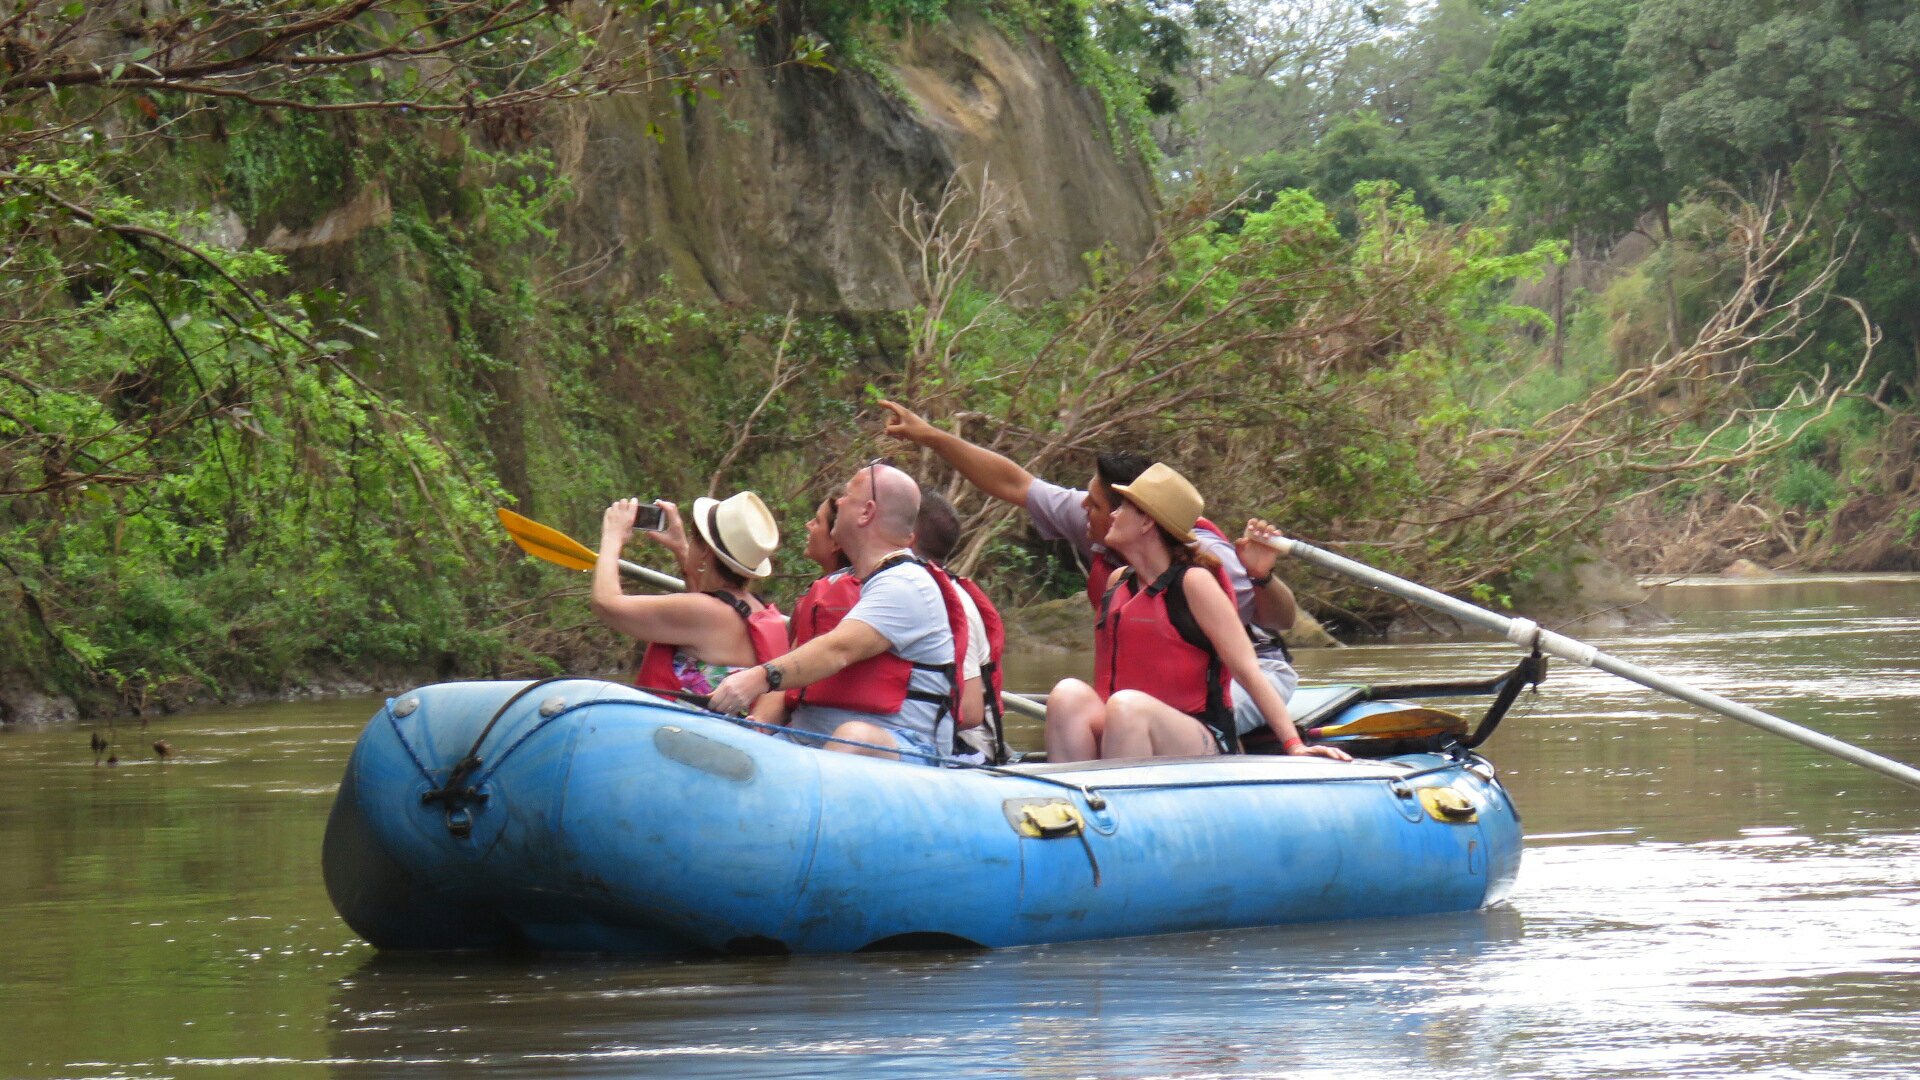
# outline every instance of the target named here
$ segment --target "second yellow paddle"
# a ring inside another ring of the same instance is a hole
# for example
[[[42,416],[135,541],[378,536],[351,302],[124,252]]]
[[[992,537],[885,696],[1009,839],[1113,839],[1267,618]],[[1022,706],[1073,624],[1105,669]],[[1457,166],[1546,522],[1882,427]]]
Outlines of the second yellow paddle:
[[[556,529],[532,520],[504,507],[497,510],[499,519],[517,545],[529,555],[573,570],[591,571],[597,562],[597,552]],[[684,592],[684,582],[677,578],[621,559],[619,566],[623,575],[663,589]]]

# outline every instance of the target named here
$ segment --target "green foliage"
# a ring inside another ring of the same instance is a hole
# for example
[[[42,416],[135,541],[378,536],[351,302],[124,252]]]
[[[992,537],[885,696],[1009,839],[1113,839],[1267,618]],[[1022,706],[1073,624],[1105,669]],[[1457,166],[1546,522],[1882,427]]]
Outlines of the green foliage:
[[[946,21],[949,16],[950,0],[806,0],[800,7],[803,16],[828,44],[842,50],[861,41],[864,35],[879,31],[898,33],[915,23],[934,24]]]
[[[226,199],[244,220],[264,225],[280,221],[288,213],[298,218],[310,210],[312,192],[345,190],[353,173],[352,163],[354,124],[321,114],[292,112],[245,114],[227,142],[221,187]]]
[[[1799,460],[1793,462],[1773,487],[1772,496],[1778,504],[1814,514],[1822,514],[1837,502],[1842,490],[1840,482],[1831,474],[1812,461]]]
[[[198,688],[272,688],[310,673],[377,665],[431,672],[551,671],[610,663],[620,641],[588,628],[576,581],[507,549],[489,515],[507,503],[590,540],[597,506],[622,495],[693,497],[753,487],[788,525],[777,596],[802,586],[799,523],[872,438],[865,402],[884,392],[965,422],[1050,478],[1074,477],[1092,446],[1130,443],[1180,463],[1228,514],[1265,513],[1305,535],[1355,540],[1354,555],[1500,603],[1553,564],[1569,487],[1628,494],[1640,480],[1605,455],[1548,479],[1519,474],[1526,457],[1489,430],[1522,431],[1666,349],[1669,294],[1684,333],[1718,306],[1737,255],[1726,214],[1680,188],[1682,176],[1746,187],[1782,169],[1785,206],[1808,213],[1848,260],[1839,281],[1888,330],[1875,380],[1910,395],[1920,332],[1916,18],[1901,5],[1540,0],[1508,10],[1444,0],[1341,46],[1323,74],[1272,76],[1197,54],[1215,7],[1142,0],[996,0],[982,8],[1004,28],[1048,40],[1103,101],[1117,148],[1142,143],[1177,96],[1195,94],[1180,123],[1158,123],[1185,175],[1204,157],[1183,136],[1229,152],[1262,196],[1231,216],[1193,216],[1174,192],[1164,248],[1137,266],[1091,253],[1092,289],[1063,301],[1014,309],[978,280],[956,287],[921,342],[921,312],[796,317],[694,301],[672,283],[615,307],[568,297],[557,212],[572,195],[547,154],[457,132],[428,140],[400,116],[222,108],[191,148],[170,158],[115,144],[9,157],[0,211],[8,264],[0,433],[0,581],[20,601],[0,611],[0,651],[67,689],[140,705]],[[1676,507],[1734,490],[1831,525],[1871,495],[1903,543],[1920,529],[1885,412],[1854,400],[1813,424],[1790,451],[1664,487]],[[204,195],[263,231],[312,223],[311,194],[379,188],[392,212],[327,266],[248,249],[191,255],[156,238],[214,235],[214,221],[180,206]],[[813,0],[803,12],[849,62],[880,72],[887,36],[958,12],[948,0]],[[1668,211],[1676,237],[1569,288],[1566,362],[1548,371],[1537,284],[1577,239],[1589,255],[1651,220]],[[1782,365],[1741,387],[1743,403],[1771,404],[1819,366],[1849,367],[1861,339],[1851,309],[1835,306],[1814,348],[1763,343],[1756,356]],[[1071,593],[1075,568],[1000,523],[980,541],[988,579],[1013,597]],[[301,81],[303,101],[342,101],[396,75],[363,70]],[[1700,416],[1685,437],[1733,457],[1757,424]],[[1770,278],[1783,294],[1825,265],[1812,249]],[[1510,478],[1527,493],[1506,512],[1467,507]],[[505,67],[475,74],[478,100],[512,92]],[[1632,414],[1649,425],[1684,400],[1649,395]],[[578,48],[555,46],[551,71],[579,64]],[[794,380],[769,394],[776,363]]]
[[[1836,289],[1865,301],[1886,334],[1874,379],[1890,377],[1909,392],[1920,389],[1920,378],[1911,362],[1920,334],[1920,202],[1910,179],[1920,163],[1920,144],[1912,136],[1920,114],[1920,16],[1906,3],[1681,3],[1646,0],[1635,22],[1629,47],[1641,60],[1647,75],[1633,89],[1634,114],[1653,130],[1665,157],[1715,182],[1748,188],[1785,175],[1793,203],[1813,209],[1826,229],[1853,244]],[[1833,311],[1820,328],[1835,341],[1858,345],[1859,324],[1844,311]],[[1788,270],[1788,279],[1803,279],[1824,264],[1824,252],[1810,252]]]

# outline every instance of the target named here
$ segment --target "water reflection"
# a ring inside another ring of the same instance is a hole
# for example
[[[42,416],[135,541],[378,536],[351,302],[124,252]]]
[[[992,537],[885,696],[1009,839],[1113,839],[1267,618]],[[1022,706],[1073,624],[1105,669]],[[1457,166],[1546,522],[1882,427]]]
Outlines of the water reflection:
[[[1408,1062],[1455,1052],[1464,1015],[1435,993],[1463,963],[1522,939],[1522,917],[1506,908],[1458,915],[987,952],[644,964],[371,959],[338,984],[330,1024],[331,1058],[383,1065],[483,1066],[491,1075],[606,1076],[630,1074],[638,1064],[671,1075],[902,1075],[918,1073],[1034,1076],[1291,1073],[1314,1067],[1332,1039],[1350,1066],[1385,1047]]]

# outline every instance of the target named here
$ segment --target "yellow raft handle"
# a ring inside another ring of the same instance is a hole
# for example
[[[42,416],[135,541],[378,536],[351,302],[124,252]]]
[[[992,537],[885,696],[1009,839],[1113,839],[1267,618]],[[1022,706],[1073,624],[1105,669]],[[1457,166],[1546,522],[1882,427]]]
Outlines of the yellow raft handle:
[[[1018,827],[1021,834],[1032,838],[1051,839],[1080,835],[1084,829],[1084,821],[1075,807],[1065,802],[1051,802],[1025,805],[1021,809],[1021,818]]]
[[[1465,795],[1453,787],[1423,787],[1418,792],[1420,801],[1430,815],[1436,820],[1453,823],[1471,823],[1477,821],[1477,806]]]

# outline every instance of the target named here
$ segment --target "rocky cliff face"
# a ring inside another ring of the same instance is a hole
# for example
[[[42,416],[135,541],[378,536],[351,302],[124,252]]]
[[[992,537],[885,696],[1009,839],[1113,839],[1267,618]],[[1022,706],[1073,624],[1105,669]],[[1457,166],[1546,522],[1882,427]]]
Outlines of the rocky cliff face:
[[[915,302],[901,263],[908,249],[893,220],[901,191],[932,205],[955,174],[1003,188],[1011,207],[999,229],[1001,246],[977,264],[986,281],[1005,282],[1020,274],[1035,298],[1063,295],[1087,281],[1082,253],[1109,245],[1123,257],[1137,255],[1152,237],[1154,200],[1150,176],[1136,154],[1112,145],[1101,101],[1077,83],[1053,49],[1032,40],[1014,40],[984,20],[966,17],[917,31],[886,47],[896,87],[859,71],[788,70],[749,76],[716,101],[621,100],[577,108],[556,138],[559,163],[579,192],[566,226],[570,247],[583,258],[611,256],[594,286],[616,296],[646,292],[669,273],[678,287],[728,302],[775,309],[862,311],[906,308]]]

